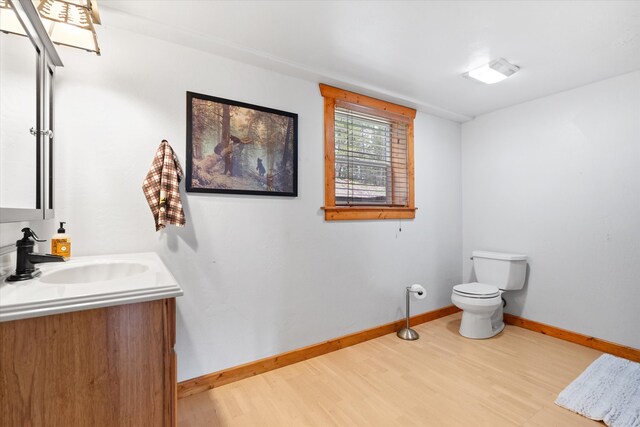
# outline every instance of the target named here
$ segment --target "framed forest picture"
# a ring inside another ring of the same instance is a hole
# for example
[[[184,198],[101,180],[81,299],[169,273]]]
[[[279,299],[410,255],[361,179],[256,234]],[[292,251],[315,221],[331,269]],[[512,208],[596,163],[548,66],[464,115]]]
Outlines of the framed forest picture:
[[[297,131],[298,119],[297,114],[195,93],[187,91],[187,136],[186,191],[193,192],[242,194],[284,196],[297,196]]]

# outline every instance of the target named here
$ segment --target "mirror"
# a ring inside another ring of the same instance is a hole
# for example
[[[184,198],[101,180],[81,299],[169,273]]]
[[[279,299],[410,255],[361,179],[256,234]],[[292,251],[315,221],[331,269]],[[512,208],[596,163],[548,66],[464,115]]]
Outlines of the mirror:
[[[53,102],[55,67],[62,64],[31,0],[0,1],[0,117],[0,223],[53,218],[54,143],[53,124],[54,111]]]
[[[36,209],[39,207],[37,189],[38,177],[38,138],[28,130],[37,127],[37,108],[38,104],[37,93],[37,76],[39,57],[38,52],[28,38],[8,34],[0,33],[0,165],[0,208]]]

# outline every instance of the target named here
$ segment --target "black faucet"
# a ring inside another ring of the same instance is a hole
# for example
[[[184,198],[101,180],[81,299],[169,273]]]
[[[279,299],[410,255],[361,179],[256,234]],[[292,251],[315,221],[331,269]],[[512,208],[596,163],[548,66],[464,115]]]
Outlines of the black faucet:
[[[33,253],[35,242],[43,242],[47,240],[39,240],[37,235],[28,227],[21,230],[24,233],[23,238],[16,242],[17,252],[16,269],[15,273],[8,277],[7,281],[11,282],[18,281],[22,281],[32,279],[40,275],[40,270],[35,267],[34,264],[50,262],[65,262],[64,257],[50,254],[43,254]]]

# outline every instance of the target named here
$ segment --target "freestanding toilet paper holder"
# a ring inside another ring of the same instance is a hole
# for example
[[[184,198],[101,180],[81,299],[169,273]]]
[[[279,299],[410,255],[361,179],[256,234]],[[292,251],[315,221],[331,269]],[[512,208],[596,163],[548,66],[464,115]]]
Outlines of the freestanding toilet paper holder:
[[[414,330],[410,328],[410,296],[412,292],[420,296],[422,296],[425,292],[421,286],[417,289],[413,289],[416,285],[406,287],[406,326],[398,331],[397,334],[398,337],[405,340],[416,340],[419,338],[419,334]]]

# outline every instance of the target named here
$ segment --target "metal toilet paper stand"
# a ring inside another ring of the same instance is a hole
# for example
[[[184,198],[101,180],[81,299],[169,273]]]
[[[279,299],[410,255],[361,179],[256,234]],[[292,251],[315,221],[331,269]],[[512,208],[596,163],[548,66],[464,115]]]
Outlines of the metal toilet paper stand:
[[[422,290],[413,290],[411,286],[407,286],[406,289],[406,326],[398,331],[397,334],[398,337],[405,340],[416,340],[419,338],[419,334],[414,330],[410,328],[409,320],[410,318],[410,294],[415,293],[421,296],[425,292]]]

